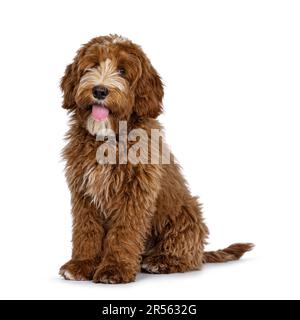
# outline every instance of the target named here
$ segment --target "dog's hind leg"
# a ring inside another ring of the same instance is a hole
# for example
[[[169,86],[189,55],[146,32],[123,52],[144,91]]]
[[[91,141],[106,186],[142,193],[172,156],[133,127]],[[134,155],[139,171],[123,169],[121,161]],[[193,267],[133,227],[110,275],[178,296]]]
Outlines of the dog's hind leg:
[[[152,248],[145,252],[142,264],[142,270],[151,273],[168,273],[183,272],[200,269],[202,265],[204,246],[206,237],[208,233],[207,227],[202,220],[201,212],[196,198],[190,197],[180,208],[179,212],[171,215],[160,212],[155,216],[158,217],[154,220],[153,231],[156,242]]]

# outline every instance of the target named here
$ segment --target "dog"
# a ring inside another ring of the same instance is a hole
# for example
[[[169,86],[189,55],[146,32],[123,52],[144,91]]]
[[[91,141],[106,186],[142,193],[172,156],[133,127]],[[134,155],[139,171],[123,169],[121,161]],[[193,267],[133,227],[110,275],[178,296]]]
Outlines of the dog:
[[[71,194],[72,214],[73,218],[72,259],[60,268],[60,275],[69,280],[92,280],[96,283],[128,283],[134,281],[139,271],[159,274],[183,272],[201,269],[203,264],[237,260],[254,246],[249,243],[231,245],[226,249],[205,253],[204,248],[208,235],[208,229],[204,222],[198,198],[191,195],[186,182],[172,154],[170,163],[164,164],[160,156],[158,163],[144,162],[133,163],[119,158],[117,162],[109,163],[98,161],[97,150],[106,144],[110,132],[115,133],[115,143],[111,144],[117,154],[134,147],[134,141],[120,142],[122,135],[119,131],[121,121],[126,123],[126,134],[140,128],[146,135],[146,139],[150,139],[152,130],[162,130],[157,118],[163,112],[162,101],[164,92],[161,78],[141,48],[129,40],[117,35],[96,37],[80,48],[71,64],[67,66],[61,84],[63,95],[63,107],[70,112],[70,128],[66,136],[68,142],[62,154],[66,162],[66,178]],[[146,158],[150,157],[149,145],[146,149]],[[159,147],[166,146],[165,142],[160,142]]]

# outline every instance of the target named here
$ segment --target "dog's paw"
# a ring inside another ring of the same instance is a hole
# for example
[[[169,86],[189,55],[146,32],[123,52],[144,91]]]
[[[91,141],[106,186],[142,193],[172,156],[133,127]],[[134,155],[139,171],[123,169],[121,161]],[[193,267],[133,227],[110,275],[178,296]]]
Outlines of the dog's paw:
[[[175,257],[162,255],[157,255],[159,256],[151,256],[144,259],[141,267],[142,271],[149,273],[158,274],[164,274],[182,272],[188,271],[189,269],[188,265],[179,259]]]
[[[60,268],[59,274],[67,280],[74,280],[81,281],[92,280],[94,274],[99,261],[96,261],[96,259],[91,259],[93,260],[71,260],[65,264]]]
[[[136,273],[132,271],[127,268],[121,266],[111,265],[105,265],[101,266],[101,263],[100,265],[96,271],[93,278],[93,282],[98,283],[112,284],[127,283],[135,281],[135,279]]]

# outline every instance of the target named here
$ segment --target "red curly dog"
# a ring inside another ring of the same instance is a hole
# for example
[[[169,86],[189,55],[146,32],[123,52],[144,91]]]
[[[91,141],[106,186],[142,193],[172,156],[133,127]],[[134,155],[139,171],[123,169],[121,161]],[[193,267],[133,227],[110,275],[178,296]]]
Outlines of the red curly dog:
[[[196,197],[191,196],[186,183],[177,164],[172,160],[170,164],[136,163],[99,163],[96,155],[99,148],[105,141],[95,138],[99,132],[119,131],[120,121],[126,121],[128,132],[134,129],[144,129],[150,140],[151,130],[161,128],[156,118],[162,113],[163,86],[159,76],[140,47],[127,39],[115,35],[93,38],[79,50],[72,64],[68,65],[61,83],[63,94],[63,107],[69,110],[71,116],[70,129],[67,135],[68,143],[63,152],[66,163],[66,176],[71,193],[73,221],[73,246],[72,259],[60,268],[60,274],[67,279],[78,280],[92,280],[97,283],[127,283],[135,280],[136,274],[141,270],[152,273],[173,273],[200,269],[203,263],[212,262],[222,262],[236,260],[252,248],[252,244],[235,244],[226,249],[213,252],[204,252],[208,230],[203,220],[200,206]],[[116,152],[120,153],[120,135],[116,135]],[[127,141],[127,150],[134,145],[134,141]]]

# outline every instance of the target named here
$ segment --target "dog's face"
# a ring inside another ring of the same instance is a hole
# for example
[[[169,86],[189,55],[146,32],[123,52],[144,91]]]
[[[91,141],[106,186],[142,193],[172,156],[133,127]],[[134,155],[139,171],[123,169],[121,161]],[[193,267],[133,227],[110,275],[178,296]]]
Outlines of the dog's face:
[[[67,66],[66,70],[61,82],[61,86],[64,96],[63,107],[75,112],[77,117],[91,134],[96,134],[100,129],[109,128],[116,129],[118,120],[129,120],[133,113],[141,117],[146,117],[155,118],[161,113],[162,109],[163,88],[161,79],[140,47],[128,40],[117,36],[107,36],[92,39],[89,43],[85,45],[78,51],[73,63]]]

